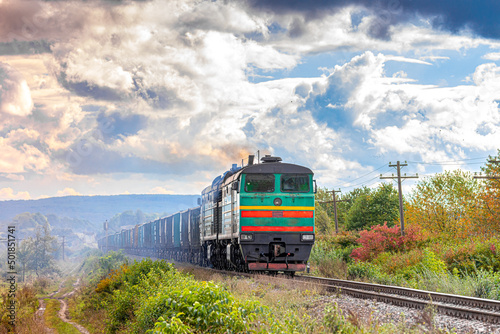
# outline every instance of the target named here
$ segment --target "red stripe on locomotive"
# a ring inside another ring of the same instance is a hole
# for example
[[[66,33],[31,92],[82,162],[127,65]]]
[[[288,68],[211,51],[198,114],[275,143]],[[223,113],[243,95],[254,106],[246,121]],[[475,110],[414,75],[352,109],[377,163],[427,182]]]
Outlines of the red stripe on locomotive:
[[[241,228],[242,232],[258,232],[256,231],[265,232],[275,232],[273,231],[280,232],[313,232],[313,226],[242,226]]]
[[[282,218],[280,217],[287,218],[313,218],[314,211],[241,211],[241,217],[244,218]]]

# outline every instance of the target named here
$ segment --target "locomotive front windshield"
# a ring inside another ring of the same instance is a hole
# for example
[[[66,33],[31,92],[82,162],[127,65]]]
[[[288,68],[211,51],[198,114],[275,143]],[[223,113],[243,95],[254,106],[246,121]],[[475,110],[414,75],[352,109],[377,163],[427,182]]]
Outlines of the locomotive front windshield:
[[[281,192],[309,192],[310,188],[309,181],[309,175],[305,174],[286,174],[281,176]]]
[[[247,174],[245,182],[245,192],[274,192],[275,188],[275,176],[272,174]]]

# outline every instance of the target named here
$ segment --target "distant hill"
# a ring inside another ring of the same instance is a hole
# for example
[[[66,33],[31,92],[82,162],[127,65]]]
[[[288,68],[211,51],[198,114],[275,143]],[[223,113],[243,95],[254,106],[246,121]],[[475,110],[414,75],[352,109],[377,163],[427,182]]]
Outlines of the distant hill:
[[[4,225],[11,222],[15,216],[25,212],[34,213],[40,213],[46,216],[53,215],[63,218],[67,218],[87,221],[92,225],[102,225],[103,222],[125,211],[134,211],[139,210],[146,214],[156,213],[162,215],[184,210],[188,208],[197,206],[197,199],[200,195],[116,195],[114,196],[77,196],[57,197],[35,200],[0,201],[0,225]]]

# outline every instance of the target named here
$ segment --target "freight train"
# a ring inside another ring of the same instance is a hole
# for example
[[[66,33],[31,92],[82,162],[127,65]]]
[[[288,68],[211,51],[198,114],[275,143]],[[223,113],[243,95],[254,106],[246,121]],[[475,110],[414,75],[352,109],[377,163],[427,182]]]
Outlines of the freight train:
[[[121,249],[127,254],[176,260],[226,270],[270,272],[283,272],[291,276],[297,271],[304,271],[315,239],[314,212],[316,185],[311,169],[302,166],[281,162],[282,158],[265,155],[258,164],[253,164],[254,156],[249,156],[248,166],[240,167],[233,165],[231,169],[214,179],[212,183],[202,191],[197,207],[182,211],[108,236],[97,241],[99,248],[104,251]]]

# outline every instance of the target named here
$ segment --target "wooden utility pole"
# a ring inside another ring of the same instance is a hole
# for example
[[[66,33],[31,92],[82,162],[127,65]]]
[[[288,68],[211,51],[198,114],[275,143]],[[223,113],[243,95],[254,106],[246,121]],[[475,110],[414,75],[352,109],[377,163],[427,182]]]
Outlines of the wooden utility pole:
[[[337,207],[337,203],[347,201],[345,200],[337,200],[335,195],[337,192],[341,192],[339,188],[339,190],[326,191],[332,193],[332,201],[317,201],[320,203],[325,203],[325,204],[329,203],[333,203],[334,205],[334,210],[335,228],[335,233],[338,234],[338,224]]]
[[[108,224],[107,220],[106,220],[103,225],[104,228],[106,232],[106,254],[108,251]]]
[[[400,218],[401,230],[401,235],[403,236],[405,235],[404,230],[404,212],[402,194],[402,180],[407,179],[414,178],[418,178],[418,173],[414,176],[406,176],[406,174],[403,175],[405,176],[401,176],[401,167],[403,167],[407,166],[407,163],[401,164],[400,161],[396,161],[398,163],[394,164],[389,163],[389,167],[396,167],[397,169],[397,176],[394,176],[394,174],[390,177],[383,177],[381,173],[380,178],[381,179],[397,179],[398,183],[399,203]]]
[[[65,236],[62,236],[63,239],[62,244],[62,259],[64,262],[65,258],[64,250],[65,242]]]

